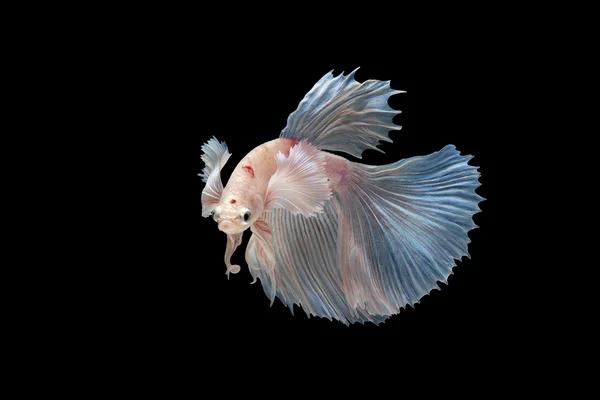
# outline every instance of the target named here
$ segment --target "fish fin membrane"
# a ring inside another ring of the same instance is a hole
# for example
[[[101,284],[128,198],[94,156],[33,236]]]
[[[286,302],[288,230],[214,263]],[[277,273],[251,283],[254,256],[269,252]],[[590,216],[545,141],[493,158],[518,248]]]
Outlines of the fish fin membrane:
[[[405,91],[391,89],[389,81],[368,80],[362,83],[357,82],[354,78],[356,70],[345,76],[341,74],[335,77],[331,71],[322,77],[306,95],[296,110],[289,115],[286,126],[279,137],[300,140],[305,139],[320,149],[347,153],[358,158],[367,148],[383,152],[377,147],[381,141],[392,142],[388,135],[390,130],[397,130],[401,128],[393,123],[393,117],[400,112],[388,106],[388,97]]]
[[[223,189],[223,185],[220,176],[220,172],[231,155],[229,152],[225,142],[220,142],[214,137],[202,146],[202,153],[201,158],[205,165],[202,171],[199,175],[206,184],[201,196],[202,208],[202,216],[207,218],[218,204],[219,204]]]
[[[277,297],[292,309],[294,304],[300,305],[307,314],[349,323],[370,321],[378,324],[408,305],[413,305],[437,286],[437,281],[446,282],[457,259],[468,254],[468,231],[476,227],[472,218],[479,210],[478,204],[483,198],[474,192],[479,185],[477,168],[468,164],[469,156],[461,156],[454,146],[448,146],[438,152],[427,156],[410,158],[386,166],[369,166],[353,163],[349,174],[336,190],[334,198],[325,204],[323,213],[308,218],[300,214],[295,215],[282,208],[263,214],[264,224],[270,228],[262,243],[252,237],[246,256],[253,278],[260,279],[266,293],[272,300]],[[270,258],[260,255],[259,246],[269,246]]]
[[[346,324],[357,322],[363,323],[368,321],[382,323],[388,316],[371,315],[364,307],[353,308],[349,306],[342,288],[342,274],[338,266],[337,243],[338,208],[333,200],[326,203],[323,212],[312,217],[306,217],[301,214],[294,215],[286,209],[276,209],[263,215],[264,224],[269,227],[269,232],[259,231],[252,227],[253,234],[247,248],[246,257],[251,275],[260,281],[266,294],[273,301],[277,298],[293,312],[294,305],[301,306],[307,315],[339,320]]]
[[[275,261],[270,228],[261,216],[250,228],[252,234],[248,243],[245,256],[251,274],[253,278],[253,283],[260,279],[263,288],[267,296],[273,304],[276,294],[276,285],[274,272]]]
[[[425,295],[437,287],[437,281],[446,282],[457,260],[468,255],[469,231],[474,228],[473,215],[480,211],[478,203],[484,199],[474,191],[480,184],[478,180],[480,175],[475,166],[467,165],[472,156],[462,156],[452,144],[437,152],[426,156],[414,157],[383,166],[371,166],[354,163],[349,177],[337,191],[340,210],[338,245],[338,254],[346,299],[351,307],[367,305],[368,309],[376,314],[396,313],[399,308],[415,304]]]
[[[293,214],[301,214],[309,216],[322,212],[324,203],[330,199],[332,194],[324,166],[325,166],[324,154],[315,147],[303,141],[291,148],[288,157],[281,153],[276,154],[277,170],[269,180],[266,198],[267,209],[284,208]]]

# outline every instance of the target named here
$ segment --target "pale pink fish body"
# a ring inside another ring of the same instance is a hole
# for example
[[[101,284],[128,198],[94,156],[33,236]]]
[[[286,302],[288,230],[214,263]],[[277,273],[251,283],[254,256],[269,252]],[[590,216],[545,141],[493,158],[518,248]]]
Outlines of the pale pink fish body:
[[[269,181],[272,175],[276,172],[277,166],[275,155],[281,153],[287,156],[290,150],[298,141],[291,139],[275,139],[257,147],[247,154],[238,164],[232,173],[227,185],[223,191],[218,208],[218,215],[219,229],[227,233],[239,233],[254,222],[260,214],[258,210],[263,208],[263,199],[265,199]],[[250,206],[254,212],[250,220],[242,225],[245,206]]]
[[[322,150],[346,152],[357,157],[367,148],[376,149],[381,140],[390,141],[387,134],[390,129],[399,129],[391,120],[398,112],[387,105],[388,96],[401,92],[390,89],[389,82],[367,81],[361,84],[353,80],[354,72],[348,76],[327,74],[317,83],[288,119],[288,124],[279,138],[256,147],[239,162],[224,189],[221,182],[220,171],[230,155],[225,144],[213,139],[203,146],[203,160],[206,166],[201,175],[206,184],[202,197],[203,216],[213,215],[219,229],[227,234],[225,261],[227,274],[240,272],[240,266],[230,264],[230,257],[241,242],[243,232],[249,228],[252,233],[245,253],[251,276],[260,282],[272,302],[277,297],[292,309],[294,304],[301,305],[307,313],[344,322],[381,322],[407,305],[413,305],[434,288],[438,281],[446,282],[456,260],[467,254],[468,231],[476,227],[471,217],[479,211],[478,204],[483,198],[474,192],[479,185],[477,168],[469,165],[470,156],[463,156],[451,145],[432,155],[412,158],[383,166],[372,166],[356,163]]]

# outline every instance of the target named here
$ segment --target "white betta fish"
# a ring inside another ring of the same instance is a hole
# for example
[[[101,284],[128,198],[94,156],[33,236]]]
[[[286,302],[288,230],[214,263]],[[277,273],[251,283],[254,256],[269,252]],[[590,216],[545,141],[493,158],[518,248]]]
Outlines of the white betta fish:
[[[242,239],[242,233],[249,228],[252,232],[245,257],[254,282],[259,279],[267,296],[273,301],[277,297],[291,309],[298,303],[308,314],[349,323],[370,321],[380,323],[407,305],[413,305],[437,286],[437,281],[446,282],[456,260],[468,255],[468,231],[476,227],[471,217],[480,210],[478,204],[483,198],[474,192],[479,185],[477,167],[467,165],[472,156],[462,156],[452,144],[433,154],[405,159],[388,165],[376,166],[355,163],[325,150],[344,152],[359,158],[365,149],[377,149],[380,140],[390,142],[388,131],[400,128],[391,121],[400,112],[388,106],[388,97],[401,91],[391,89],[388,81],[368,80],[360,84],[354,78],[354,72],[346,76],[329,73],[317,82],[290,116],[279,138],[256,147],[242,159],[223,188],[219,172],[231,155],[225,144],[212,138],[202,148],[205,167],[201,175],[206,185],[202,193],[202,216],[212,215],[220,230],[228,234],[225,261],[227,274],[240,272],[239,265],[231,265],[230,258]]]

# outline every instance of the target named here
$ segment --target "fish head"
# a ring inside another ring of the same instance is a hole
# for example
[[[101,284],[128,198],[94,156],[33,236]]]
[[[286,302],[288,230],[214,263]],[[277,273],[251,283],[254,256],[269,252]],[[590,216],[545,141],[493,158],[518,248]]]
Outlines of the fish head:
[[[243,196],[237,196],[236,199],[223,199],[219,204],[212,212],[212,216],[218,225],[218,229],[228,234],[236,234],[241,233],[250,227],[259,217],[263,210],[263,204],[262,197],[258,194],[246,200]]]

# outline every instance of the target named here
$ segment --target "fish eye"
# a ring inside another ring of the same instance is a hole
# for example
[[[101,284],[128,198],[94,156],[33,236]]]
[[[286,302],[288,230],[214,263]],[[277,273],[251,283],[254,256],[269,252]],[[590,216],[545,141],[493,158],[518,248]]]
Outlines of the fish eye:
[[[243,213],[243,220],[246,224],[251,218],[251,212],[248,210]]]

